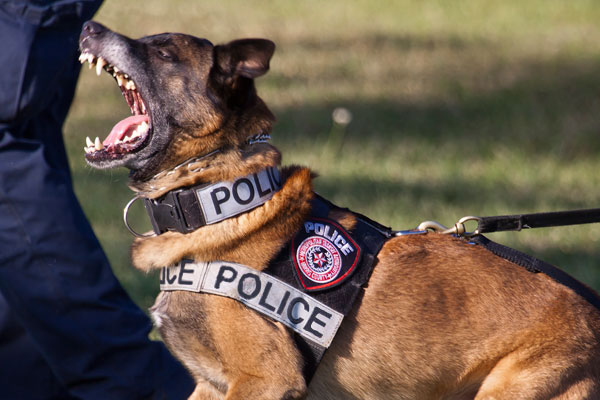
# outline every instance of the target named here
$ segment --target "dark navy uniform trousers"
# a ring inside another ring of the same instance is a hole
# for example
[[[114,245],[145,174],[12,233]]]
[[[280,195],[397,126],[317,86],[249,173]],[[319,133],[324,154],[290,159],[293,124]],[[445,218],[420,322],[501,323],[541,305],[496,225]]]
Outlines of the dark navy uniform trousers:
[[[93,15],[100,5],[100,0],[16,0],[8,1],[0,0],[0,399],[22,400],[35,399],[184,399],[191,393],[194,385],[186,370],[171,356],[162,344],[147,339],[151,326],[148,318],[130,299],[119,284],[74,194],[62,136],[62,126],[72,100],[80,66],[78,61],[77,42],[82,23]]]

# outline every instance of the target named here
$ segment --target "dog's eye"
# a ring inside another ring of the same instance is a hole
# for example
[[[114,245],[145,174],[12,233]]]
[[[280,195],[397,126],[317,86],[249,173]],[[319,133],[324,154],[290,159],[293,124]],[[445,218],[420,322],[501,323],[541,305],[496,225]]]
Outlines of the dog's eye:
[[[166,60],[173,60],[173,56],[168,52],[162,49],[158,49],[157,52],[160,57]]]

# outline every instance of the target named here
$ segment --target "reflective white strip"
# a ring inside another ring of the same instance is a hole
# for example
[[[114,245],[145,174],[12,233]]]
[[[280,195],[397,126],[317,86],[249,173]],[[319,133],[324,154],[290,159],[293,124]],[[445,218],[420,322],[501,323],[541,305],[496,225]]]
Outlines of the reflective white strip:
[[[268,316],[286,325],[304,337],[326,348],[330,345],[343,319],[343,315],[293,287],[269,275],[240,264],[225,262],[198,263],[188,260],[184,260],[172,267],[164,267],[161,272],[160,289],[164,291],[182,290],[196,292],[204,292],[229,297],[242,302],[247,306]]]
[[[211,224],[245,212],[262,204],[271,199],[274,193],[280,189],[281,185],[280,177],[278,169],[273,167],[269,167],[259,172],[230,182],[221,182],[196,190],[196,194],[205,216],[206,223]]]

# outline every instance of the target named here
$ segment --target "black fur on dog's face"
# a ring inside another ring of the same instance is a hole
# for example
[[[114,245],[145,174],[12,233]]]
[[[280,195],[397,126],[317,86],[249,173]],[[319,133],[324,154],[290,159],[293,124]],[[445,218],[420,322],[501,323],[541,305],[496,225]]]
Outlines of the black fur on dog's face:
[[[210,41],[183,34],[167,33],[149,36],[134,40],[114,32],[100,24],[90,21],[84,25],[80,38],[81,62],[88,61],[100,74],[103,69],[115,77],[133,115],[118,123],[104,141],[88,141],[85,149],[87,162],[96,168],[128,167],[140,181],[190,158],[218,148],[240,145],[252,132],[232,128],[245,119],[244,113],[259,103],[264,105],[256,95],[253,79],[266,73],[275,47],[272,42],[264,39],[243,39],[215,47]],[[264,118],[272,123],[273,117],[265,106]]]

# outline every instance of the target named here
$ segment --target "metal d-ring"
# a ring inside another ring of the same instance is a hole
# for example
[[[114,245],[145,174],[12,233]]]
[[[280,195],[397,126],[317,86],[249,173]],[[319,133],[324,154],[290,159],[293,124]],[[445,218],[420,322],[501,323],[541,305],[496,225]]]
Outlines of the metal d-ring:
[[[127,217],[130,208],[133,203],[139,199],[143,198],[139,196],[136,196],[128,202],[124,209],[123,214],[124,223],[126,227],[134,236],[143,238],[156,236],[156,234],[151,234],[143,235],[145,234],[140,234],[133,230],[133,228],[129,225]]]

